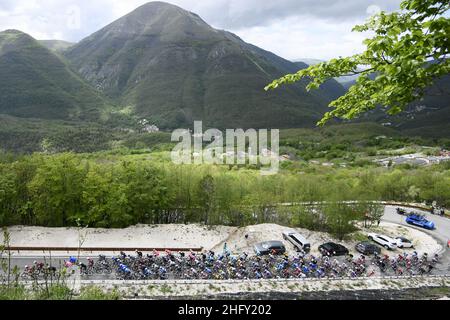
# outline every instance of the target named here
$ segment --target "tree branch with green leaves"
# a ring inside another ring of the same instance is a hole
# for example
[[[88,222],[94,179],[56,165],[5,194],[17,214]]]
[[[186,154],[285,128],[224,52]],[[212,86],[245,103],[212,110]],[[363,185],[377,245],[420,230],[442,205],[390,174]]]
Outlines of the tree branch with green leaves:
[[[407,0],[402,2],[399,12],[388,13],[382,12],[371,17],[365,24],[354,27],[353,32],[372,32],[374,36],[364,41],[366,49],[363,53],[344,58],[333,59],[283,77],[274,81],[264,89],[273,90],[282,85],[295,83],[303,79],[310,79],[307,90],[317,89],[324,83],[333,78],[354,75],[360,75],[356,82],[345,95],[330,103],[331,112],[326,113],[318,125],[323,125],[334,118],[349,120],[378,107],[383,107],[390,116],[403,112],[410,103],[418,100],[424,96],[426,88],[433,84],[434,80],[450,73],[450,62],[447,58],[450,53],[450,19],[444,16],[450,10],[450,2],[441,0]]]

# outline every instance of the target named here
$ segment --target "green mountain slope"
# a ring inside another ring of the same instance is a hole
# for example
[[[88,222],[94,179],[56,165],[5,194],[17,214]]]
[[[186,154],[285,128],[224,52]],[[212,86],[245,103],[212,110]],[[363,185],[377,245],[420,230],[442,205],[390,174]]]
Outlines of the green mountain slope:
[[[38,40],[39,43],[44,46],[48,49],[52,51],[57,53],[61,53],[65,51],[75,44],[73,43],[61,40]]]
[[[321,96],[325,96],[331,100],[334,100],[345,94],[347,90],[344,87],[341,83],[339,83],[338,79],[334,79],[328,81],[323,84],[322,85],[319,90],[314,90],[310,93],[315,94]],[[296,65],[298,70],[292,71],[289,72],[294,72],[296,71],[305,69],[309,67],[309,65],[303,62],[295,62],[294,64]]]
[[[31,118],[97,121],[106,115],[109,104],[102,96],[76,74],[56,55],[28,35],[16,30],[8,30],[0,33],[0,114],[6,114],[18,117]]]
[[[191,126],[194,120],[203,120],[206,125],[220,128],[231,127],[260,127],[283,128],[314,125],[326,109],[331,96],[336,97],[338,91],[311,94],[305,91],[304,84],[286,87],[275,92],[266,92],[262,89],[274,79],[288,72],[294,72],[299,69],[296,65],[273,54],[246,43],[231,33],[214,29],[195,14],[162,2],[153,2],[145,5],[109,25],[70,48],[65,55],[79,73],[94,86],[125,106],[132,106],[137,115],[148,118],[161,127],[168,128]]]
[[[434,137],[438,138],[443,137],[450,137],[450,76],[445,76],[433,82],[435,83],[427,89],[424,96],[421,100],[411,103],[409,107],[403,112],[397,115],[393,116],[386,115],[382,110],[375,110],[364,115],[359,121],[373,121],[379,123],[383,123],[389,126],[400,130],[407,134],[410,134],[415,136]],[[344,86],[348,88],[355,84],[355,80]]]
[[[394,116],[388,116],[380,109],[369,112],[353,122],[366,122],[370,121],[384,124],[386,126],[398,129],[404,133],[416,136],[440,138],[445,137],[450,137],[450,76],[448,75],[434,81],[436,82],[426,90],[424,97],[420,100],[412,103],[405,111],[398,115]],[[344,77],[335,79],[348,91],[351,86],[355,85],[359,76]],[[314,64],[321,62],[320,60],[308,59],[299,59],[305,62],[295,62],[299,67],[303,69],[305,63]],[[375,80],[376,74],[372,74],[368,77]]]

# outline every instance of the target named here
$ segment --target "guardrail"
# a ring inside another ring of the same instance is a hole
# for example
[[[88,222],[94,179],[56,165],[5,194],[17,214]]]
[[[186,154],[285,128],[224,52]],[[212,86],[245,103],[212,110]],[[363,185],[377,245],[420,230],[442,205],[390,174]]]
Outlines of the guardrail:
[[[405,207],[410,208],[417,209],[429,212],[430,211],[430,207],[427,207],[423,205],[417,204],[412,204],[396,202],[392,202],[380,201],[379,203],[384,205],[387,206],[392,206]],[[445,209],[445,217],[450,218],[450,211]]]
[[[430,212],[430,207],[426,206],[422,204],[414,203],[406,203],[391,201],[368,201],[370,202],[386,206],[391,206],[404,207],[422,210],[428,212]],[[312,206],[327,203],[326,201],[324,202],[301,202],[283,203],[277,204],[280,206],[290,207],[295,206]],[[359,202],[357,201],[344,201],[341,203],[352,204],[356,204]],[[445,217],[450,218],[450,211],[444,208],[445,212]],[[275,204],[270,207],[275,207],[278,205],[276,204]]]
[[[121,248],[89,247],[82,248],[74,247],[26,247],[12,246],[4,248],[7,251],[40,251],[47,252],[51,251],[62,252],[98,252],[121,252],[119,251],[128,252],[133,252],[136,250],[144,252],[159,251],[163,251],[167,250],[175,252],[188,252],[190,251],[199,252],[203,251],[204,247],[192,248],[139,248],[135,247],[131,248]]]

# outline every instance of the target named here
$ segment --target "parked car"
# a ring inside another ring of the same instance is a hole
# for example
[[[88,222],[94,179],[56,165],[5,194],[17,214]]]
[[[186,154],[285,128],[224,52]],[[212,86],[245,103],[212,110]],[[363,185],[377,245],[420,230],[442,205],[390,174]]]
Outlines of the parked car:
[[[259,243],[254,246],[254,250],[257,255],[267,255],[273,252],[277,254],[282,254],[286,252],[286,249],[284,245],[281,241],[269,241],[265,242]]]
[[[306,252],[310,252],[311,246],[308,240],[303,236],[298,233],[286,231],[287,232],[283,232],[283,239],[290,242],[298,251],[302,250]]]
[[[406,210],[402,208],[397,208],[396,210],[397,214],[402,215],[406,215]]]
[[[374,233],[372,233],[368,235],[369,240],[373,241],[385,248],[389,250],[395,250],[397,247],[397,241],[387,236]]]
[[[398,248],[413,248],[413,245],[411,241],[403,237],[397,237],[396,239],[395,237],[396,243]]]
[[[358,243],[355,247],[355,249],[359,252],[365,255],[371,255],[376,253],[379,254],[381,253],[381,248],[378,246],[370,242],[366,241]]]
[[[323,254],[331,256],[342,256],[347,255],[349,254],[349,250],[345,247],[342,245],[330,242],[329,242],[319,246],[319,251]]]
[[[411,225],[415,225],[425,229],[432,230],[433,230],[436,228],[434,222],[428,220],[422,215],[414,214],[410,214],[406,219],[406,223],[410,224]]]

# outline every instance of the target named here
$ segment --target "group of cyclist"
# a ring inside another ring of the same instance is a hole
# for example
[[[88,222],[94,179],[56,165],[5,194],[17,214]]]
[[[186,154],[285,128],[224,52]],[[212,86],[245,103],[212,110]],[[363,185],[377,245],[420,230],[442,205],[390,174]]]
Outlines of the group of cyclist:
[[[128,280],[156,280],[177,279],[184,280],[207,279],[220,280],[237,279],[291,279],[314,278],[370,277],[376,275],[421,275],[431,273],[439,261],[439,256],[435,255],[430,259],[427,253],[420,255],[416,252],[410,254],[406,253],[393,257],[375,254],[371,259],[363,255],[356,257],[349,255],[342,259],[325,255],[317,256],[302,251],[293,256],[286,254],[278,255],[273,252],[266,256],[251,256],[245,253],[234,255],[228,250],[218,254],[212,251],[197,253],[193,251],[172,253],[169,249],[162,253],[155,250],[151,253],[146,255],[136,249],[135,254],[131,255],[121,252],[119,256],[108,258],[101,254],[97,259],[87,258],[85,263],[72,256],[63,265],[66,270],[75,266],[79,268],[81,275],[86,277],[97,274],[110,274],[114,272],[117,279]],[[50,265],[34,261],[33,266],[26,266],[22,276],[29,278],[56,274],[57,269]]]
[[[430,273],[439,261],[438,254],[430,260],[426,253],[421,256],[416,252],[410,255],[405,253],[396,257],[383,256],[375,255],[371,260],[363,255],[355,258],[349,254],[344,260],[330,257],[326,255],[316,256],[301,251],[296,256],[270,254],[266,256],[251,256],[246,253],[233,255],[229,252],[218,254],[212,251],[201,253],[191,251],[187,253],[181,252],[175,253],[167,250],[163,253],[155,251],[144,256],[142,252],[136,251],[135,255],[128,255],[123,252],[118,256],[111,259],[112,265],[118,279],[131,280],[138,280],[149,279],[154,280],[177,279],[213,279],[220,280],[235,279],[312,278],[369,277],[377,274],[390,275],[417,275]]]
[[[375,254],[371,262],[375,265],[378,266],[381,272],[385,273],[391,270],[397,275],[402,275],[406,274],[413,275],[419,275],[428,274],[432,272],[432,271],[439,262],[440,258],[438,254],[435,254],[431,260],[426,252],[420,257],[418,253],[415,251],[410,255],[406,253],[400,254],[396,257],[391,258],[387,255],[381,256]]]
[[[46,263],[34,261],[32,265],[25,265],[24,270],[22,273],[22,278],[34,278],[50,276],[56,276],[57,274],[57,268],[47,263]]]

